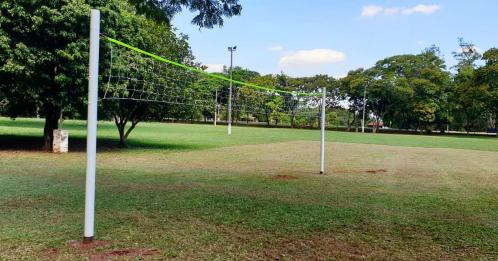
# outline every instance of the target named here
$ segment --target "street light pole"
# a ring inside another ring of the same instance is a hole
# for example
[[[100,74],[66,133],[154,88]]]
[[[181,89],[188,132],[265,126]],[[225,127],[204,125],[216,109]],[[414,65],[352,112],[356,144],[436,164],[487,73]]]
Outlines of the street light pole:
[[[233,73],[232,75],[233,67],[233,52],[236,51],[237,46],[232,46],[234,47],[228,47],[228,51],[230,52],[230,81],[229,88],[228,107],[228,135],[231,135],[232,131],[231,125],[232,119],[232,85]]]
[[[365,113],[366,109],[366,90],[367,86],[365,83],[364,87],[363,100],[363,111],[362,128],[362,133],[366,132],[365,131],[365,119],[366,111]]]

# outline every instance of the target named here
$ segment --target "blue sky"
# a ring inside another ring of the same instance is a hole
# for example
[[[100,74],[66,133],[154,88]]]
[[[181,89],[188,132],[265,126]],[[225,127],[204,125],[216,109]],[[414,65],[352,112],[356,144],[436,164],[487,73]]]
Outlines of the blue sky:
[[[451,52],[458,50],[457,37],[463,37],[484,51],[492,47],[498,47],[498,0],[444,0],[422,1],[400,0],[340,0],[239,0],[243,6],[242,16],[226,19],[224,27],[200,30],[189,22],[194,15],[187,11],[175,17],[173,24],[181,32],[189,35],[191,47],[198,61],[209,66],[211,71],[217,71],[224,64],[229,64],[228,46],[237,45],[234,61],[235,65],[245,67],[265,74],[283,72],[292,76],[309,76],[317,74],[328,74],[335,77],[343,76],[350,70],[362,67],[370,67],[379,59],[398,54],[416,54],[428,46],[435,44],[440,47],[448,66],[455,64]]]

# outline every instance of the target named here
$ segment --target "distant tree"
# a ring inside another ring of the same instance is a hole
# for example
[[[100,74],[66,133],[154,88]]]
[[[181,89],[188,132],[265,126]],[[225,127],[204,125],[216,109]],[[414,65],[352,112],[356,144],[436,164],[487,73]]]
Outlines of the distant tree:
[[[452,54],[459,63],[454,67],[457,69],[457,73],[454,78],[454,92],[452,92],[452,98],[454,102],[455,112],[461,114],[464,123],[464,127],[467,132],[473,131],[477,126],[477,124],[485,113],[490,94],[486,83],[478,80],[477,67],[476,62],[482,57],[473,43],[466,42],[463,38],[459,38],[458,43],[460,50]]]
[[[275,126],[277,126],[280,121],[282,121],[283,117],[285,116],[284,109],[284,101],[283,97],[278,95],[274,95],[265,105],[268,109],[270,112],[270,119],[274,121],[275,122]]]
[[[407,128],[413,126],[418,129],[429,131],[443,109],[441,106],[449,83],[449,74],[445,69],[444,61],[440,58],[436,47],[432,47],[417,55],[400,55],[387,58],[380,61],[368,72],[372,79],[368,89],[369,105],[377,119],[388,120],[394,122],[399,127],[403,127]]]
[[[471,66],[469,67],[474,67],[476,66],[476,62],[481,59],[482,55],[479,52],[477,48],[473,43],[465,41],[463,38],[458,38],[459,51],[452,52],[452,53],[454,57],[458,62],[458,64],[454,67],[459,70],[466,67]]]
[[[365,89],[368,85],[369,80],[367,75],[362,67],[361,69],[353,70],[348,72],[347,76],[339,80],[341,93],[343,94],[343,99],[347,100],[348,104],[347,125],[348,131],[350,130],[353,123],[358,127],[358,116],[360,111],[363,110],[363,96]],[[352,121],[350,119],[350,114],[354,115]]]
[[[456,112],[461,113],[464,123],[465,130],[468,132],[475,130],[479,121],[486,112],[486,106],[489,102],[488,98],[490,95],[489,90],[487,85],[478,81],[476,71],[472,66],[463,66],[459,71],[454,80],[455,86],[453,94],[453,98],[455,103],[455,108]]]
[[[272,112],[274,108],[271,107],[272,103],[272,99],[274,98],[274,94],[270,91],[258,89],[248,88],[244,88],[246,93],[246,97],[248,97],[248,101],[252,103],[251,106],[253,111],[259,115],[256,116],[262,116],[267,125],[269,127],[272,119]],[[251,80],[251,83],[268,88],[273,89],[277,86],[277,79],[272,75],[266,75],[262,76],[256,77]]]
[[[477,70],[477,83],[486,85],[486,87],[488,96],[486,100],[487,100],[487,109],[492,115],[493,121],[489,123],[496,129],[498,129],[498,48],[493,48],[483,53],[483,60],[485,61],[485,65]]]

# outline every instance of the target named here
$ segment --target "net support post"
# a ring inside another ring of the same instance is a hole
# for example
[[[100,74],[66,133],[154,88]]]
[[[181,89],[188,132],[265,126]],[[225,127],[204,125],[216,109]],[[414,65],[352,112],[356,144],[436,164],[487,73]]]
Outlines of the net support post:
[[[230,82],[229,92],[228,105],[228,135],[231,135],[232,133],[232,82]]]
[[[90,36],[89,72],[88,83],[88,104],[87,127],[87,143],[86,166],[85,206],[84,232],[83,243],[92,243],[94,236],[95,190],[96,159],[97,127],[97,114],[98,92],[98,77],[100,29],[100,10],[91,9]]]
[[[324,86],[322,89],[321,115],[320,120],[321,133],[320,148],[320,174],[324,174],[325,146],[325,119],[326,113],[325,115],[326,105],[326,89]]]

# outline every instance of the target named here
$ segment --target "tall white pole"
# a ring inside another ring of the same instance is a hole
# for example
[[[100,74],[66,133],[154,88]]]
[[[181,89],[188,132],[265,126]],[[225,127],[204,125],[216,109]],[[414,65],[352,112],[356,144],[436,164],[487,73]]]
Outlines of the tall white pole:
[[[324,86],[322,89],[321,115],[321,134],[320,153],[320,174],[324,174],[324,164],[325,156],[324,158],[325,148],[325,123],[326,99],[326,89]]]
[[[366,109],[366,85],[364,86],[363,101],[363,110],[362,127],[362,133],[366,132],[365,131],[365,117],[366,111],[365,113]]]
[[[218,118],[217,114],[218,106],[217,100],[218,102],[218,90],[216,87],[215,94],[215,100],[214,115],[214,126],[217,126],[217,116]]]
[[[229,48],[230,52],[230,59],[231,57],[230,66],[230,79],[229,88],[228,107],[228,135],[231,135],[232,133],[232,128],[231,124],[232,120],[232,82],[233,74],[232,76],[233,64],[233,48]]]
[[[84,237],[83,242],[88,243],[92,242],[94,237],[95,187],[96,157],[97,112],[98,92],[98,74],[99,52],[100,17],[100,13],[99,10],[92,9],[91,12],[90,35],[90,49],[89,66],[88,101],[87,136],[87,155],[86,178],[85,203]]]

